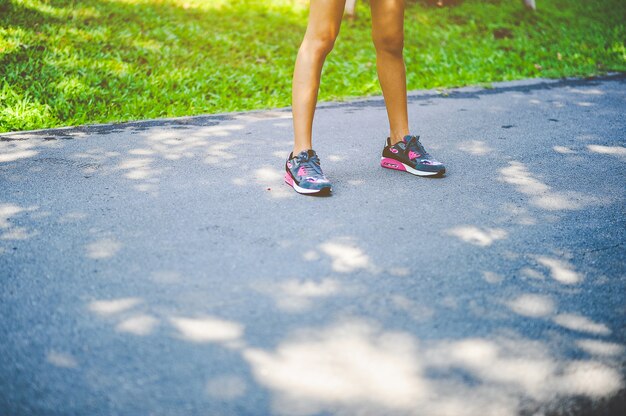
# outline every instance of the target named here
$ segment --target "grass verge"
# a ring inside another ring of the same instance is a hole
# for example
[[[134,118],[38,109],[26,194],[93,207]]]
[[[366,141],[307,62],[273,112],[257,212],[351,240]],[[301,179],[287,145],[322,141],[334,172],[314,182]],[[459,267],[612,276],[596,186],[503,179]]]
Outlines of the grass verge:
[[[290,106],[292,70],[297,50],[306,27],[307,7],[303,0],[0,0],[0,132],[62,126]],[[434,8],[414,0],[407,4],[405,54],[409,90],[492,83],[496,81],[538,77],[590,76],[612,71],[626,71],[626,11],[621,0],[594,2],[582,0],[553,0],[539,3],[536,14],[523,8],[520,0],[466,0],[456,7]],[[325,64],[319,99],[323,101],[380,94],[375,68],[375,55],[370,36],[369,2],[358,1],[358,19],[344,22],[336,46]]]

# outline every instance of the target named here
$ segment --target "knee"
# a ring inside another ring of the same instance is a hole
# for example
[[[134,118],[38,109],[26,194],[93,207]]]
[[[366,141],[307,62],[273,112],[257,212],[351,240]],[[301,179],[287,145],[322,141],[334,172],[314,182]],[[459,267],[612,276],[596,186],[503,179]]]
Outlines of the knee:
[[[382,52],[394,55],[402,55],[403,51],[404,43],[404,36],[402,32],[390,32],[386,33],[375,33],[372,37],[375,48],[378,54]]]
[[[337,34],[332,32],[328,32],[328,33],[305,37],[301,49],[303,49],[314,56],[319,57],[324,57],[328,55],[332,50],[334,46]]]

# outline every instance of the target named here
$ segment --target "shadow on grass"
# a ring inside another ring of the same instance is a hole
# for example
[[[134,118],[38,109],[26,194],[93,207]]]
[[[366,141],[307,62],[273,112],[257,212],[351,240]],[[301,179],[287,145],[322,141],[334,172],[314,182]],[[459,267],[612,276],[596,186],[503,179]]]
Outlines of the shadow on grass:
[[[292,51],[289,59],[294,59],[300,39],[304,31],[302,12],[288,7],[274,7],[258,2],[227,2],[222,7],[194,1],[187,3],[172,1],[157,2],[87,1],[78,3],[71,1],[43,2],[35,1],[21,3],[10,1],[4,4],[0,20],[6,39],[0,58],[1,91],[8,106],[0,115],[0,130],[22,130],[42,123],[43,117],[50,117],[46,125],[82,124],[88,121],[118,121],[130,119],[188,115],[260,107],[273,107],[275,103],[289,101],[291,63],[283,62],[285,54],[275,52],[287,49]]]

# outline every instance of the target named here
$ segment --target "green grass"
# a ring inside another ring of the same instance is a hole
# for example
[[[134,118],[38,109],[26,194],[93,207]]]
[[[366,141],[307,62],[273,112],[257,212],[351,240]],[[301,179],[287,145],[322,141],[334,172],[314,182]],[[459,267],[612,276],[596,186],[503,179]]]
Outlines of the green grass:
[[[292,71],[296,53],[306,26],[307,13],[306,0],[0,0],[0,132],[51,127],[290,106]],[[520,0],[465,0],[461,5],[449,8],[426,7],[424,2],[410,1],[406,13],[405,57],[409,90],[487,84],[496,81],[535,77],[590,76],[612,71],[626,71],[626,11],[621,0],[588,1],[582,0],[554,0],[539,2],[537,14],[524,9]],[[344,21],[336,46],[326,61],[319,100],[335,100],[381,93],[375,71],[375,55],[370,36],[369,6],[365,0],[359,0],[356,21]]]

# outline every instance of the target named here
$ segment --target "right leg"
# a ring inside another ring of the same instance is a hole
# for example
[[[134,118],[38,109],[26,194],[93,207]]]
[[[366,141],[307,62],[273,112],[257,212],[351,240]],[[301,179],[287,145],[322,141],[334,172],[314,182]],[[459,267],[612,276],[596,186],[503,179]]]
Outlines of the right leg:
[[[312,126],[320,82],[322,68],[326,57],[333,47],[340,28],[346,0],[311,0],[308,23],[305,35],[298,52],[293,76],[292,91],[292,108],[294,132],[294,141],[293,156],[312,148]]]

